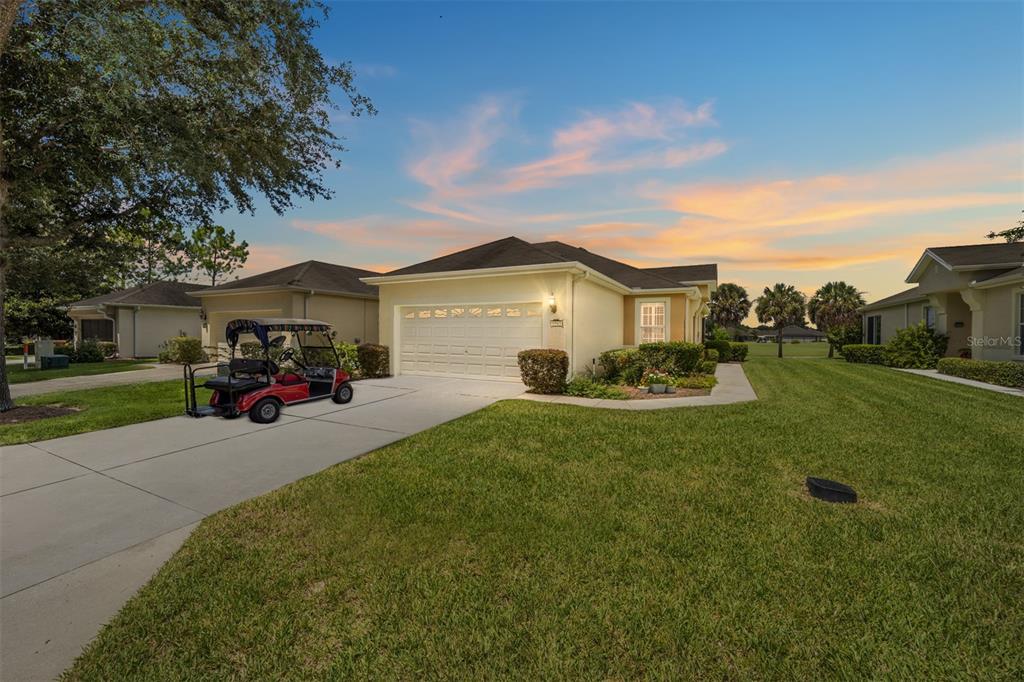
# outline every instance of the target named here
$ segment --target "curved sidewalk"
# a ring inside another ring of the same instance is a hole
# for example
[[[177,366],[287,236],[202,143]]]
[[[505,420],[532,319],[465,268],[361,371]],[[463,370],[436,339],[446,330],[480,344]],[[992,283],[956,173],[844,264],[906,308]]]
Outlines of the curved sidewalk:
[[[742,364],[734,363],[718,364],[715,375],[718,382],[709,395],[671,398],[620,400],[598,399],[559,395],[547,395],[523,393],[517,399],[609,409],[632,410],[650,410],[712,405],[721,405],[753,401],[758,399],[743,370]]]

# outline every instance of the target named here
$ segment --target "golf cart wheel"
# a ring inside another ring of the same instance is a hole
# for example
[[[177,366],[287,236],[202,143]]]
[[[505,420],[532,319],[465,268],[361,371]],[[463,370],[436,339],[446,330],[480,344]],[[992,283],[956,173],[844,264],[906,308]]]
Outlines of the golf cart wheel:
[[[271,423],[277,420],[280,414],[280,405],[275,399],[267,397],[260,400],[249,410],[249,416],[252,422],[263,424]]]
[[[348,403],[352,400],[354,393],[352,386],[349,382],[344,382],[338,386],[332,398],[335,403],[340,404],[344,404]]]

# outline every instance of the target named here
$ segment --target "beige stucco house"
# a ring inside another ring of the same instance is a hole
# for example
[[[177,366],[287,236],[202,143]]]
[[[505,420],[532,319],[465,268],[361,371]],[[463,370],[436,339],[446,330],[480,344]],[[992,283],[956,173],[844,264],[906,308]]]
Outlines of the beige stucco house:
[[[1024,243],[1003,243],[930,248],[925,251],[907,278],[907,283],[916,284],[913,288],[862,307],[864,343],[885,344],[897,330],[924,321],[938,332],[949,336],[947,355],[956,356],[969,349],[974,359],[1024,361],[1022,338],[1024,334]]]
[[[380,342],[391,347],[391,373],[518,379],[517,353],[526,348],[558,348],[568,352],[572,372],[591,366],[602,351],[649,341],[675,340],[701,341],[710,295],[717,287],[717,265],[701,265],[640,269],[561,242],[529,243],[513,236],[362,280],[380,288]]]
[[[339,341],[354,342],[376,342],[378,337],[378,312],[377,287],[363,282],[360,278],[380,274],[367,270],[315,261],[308,261],[192,292],[191,296],[202,308],[202,340],[204,348],[212,355],[224,350],[226,324],[235,318],[282,317],[322,320],[333,325]]]
[[[70,304],[68,313],[74,324],[74,341],[76,345],[85,338],[116,343],[121,357],[154,357],[158,355],[161,345],[169,338],[182,335],[199,336],[201,322],[199,301],[189,296],[190,292],[204,288],[199,284],[160,281],[116,291]]]

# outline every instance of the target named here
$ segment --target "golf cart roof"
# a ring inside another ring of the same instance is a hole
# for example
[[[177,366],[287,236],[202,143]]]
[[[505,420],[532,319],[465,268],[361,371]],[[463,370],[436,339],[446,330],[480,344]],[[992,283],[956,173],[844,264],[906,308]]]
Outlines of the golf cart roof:
[[[331,329],[331,324],[319,320],[292,318],[252,318],[231,320],[226,327],[226,339],[230,346],[234,347],[237,343],[239,335],[246,333],[253,333],[264,347],[269,346],[269,337],[268,332],[275,331],[318,331],[325,332]]]

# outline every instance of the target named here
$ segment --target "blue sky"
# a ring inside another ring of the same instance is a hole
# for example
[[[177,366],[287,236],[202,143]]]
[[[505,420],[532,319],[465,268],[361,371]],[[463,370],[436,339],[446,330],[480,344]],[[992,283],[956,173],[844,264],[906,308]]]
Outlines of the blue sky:
[[[898,291],[911,265],[926,246],[983,242],[986,231],[1015,224],[1024,205],[1024,6],[1020,3],[805,4],[578,3],[336,3],[315,40],[327,58],[354,63],[359,87],[381,111],[373,118],[336,117],[335,130],[347,138],[342,170],[327,173],[335,198],[304,205],[281,217],[262,207],[254,217],[226,214],[222,221],[253,245],[245,275],[311,258],[384,270],[512,234],[528,239],[559,238],[638,265],[719,262],[720,280],[740,282],[754,293],[779,280],[810,292],[827,280],[846,279],[875,298]]]

